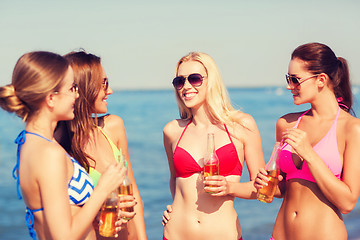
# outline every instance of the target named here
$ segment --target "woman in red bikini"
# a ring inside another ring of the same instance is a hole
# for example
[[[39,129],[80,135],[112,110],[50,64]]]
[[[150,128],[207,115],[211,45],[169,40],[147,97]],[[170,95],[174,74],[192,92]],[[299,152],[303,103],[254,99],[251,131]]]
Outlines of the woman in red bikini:
[[[176,76],[173,82],[181,119],[177,119],[170,122],[164,127],[164,145],[168,159],[171,176],[170,181],[170,189],[173,199],[173,203],[164,214],[163,218],[164,232],[164,239],[174,240],[181,239],[193,240],[230,239],[234,240],[242,239],[242,230],[233,203],[235,197],[248,198],[256,198],[256,189],[253,184],[259,169],[264,166],[264,162],[260,135],[254,120],[250,115],[233,109],[215,62],[208,54],[194,52],[181,58],[177,65]],[[215,136],[215,149],[220,161],[219,167],[220,175],[203,179],[203,161],[206,149],[207,133],[213,132]],[[239,183],[245,159],[250,173],[250,182]],[[217,187],[209,187],[213,184]]]
[[[278,120],[276,133],[278,141],[283,143],[279,161],[283,179],[280,183],[276,195],[284,198],[276,220],[271,239],[282,240],[315,239],[347,239],[347,232],[343,220],[342,215],[350,212],[356,205],[360,191],[360,166],[359,162],[360,150],[360,120],[349,114],[352,104],[352,98],[348,67],[345,59],[335,56],[334,52],[326,45],[318,43],[310,43],[297,47],[292,55],[286,78],[288,84],[287,89],[291,90],[295,105],[311,103],[311,108],[304,112],[286,114]],[[261,168],[256,181],[256,186],[260,188],[267,183],[266,172]]]

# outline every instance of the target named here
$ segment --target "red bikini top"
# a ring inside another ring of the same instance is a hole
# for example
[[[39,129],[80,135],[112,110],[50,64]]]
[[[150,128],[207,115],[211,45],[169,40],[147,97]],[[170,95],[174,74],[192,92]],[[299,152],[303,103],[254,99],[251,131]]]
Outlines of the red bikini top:
[[[217,149],[216,153],[219,159],[219,174],[223,176],[234,175],[241,176],[242,172],[242,166],[238,157],[236,149],[230,136],[230,134],[225,124],[224,125],[225,129],[230,139],[231,143],[225,145]],[[191,121],[190,121],[184,129],[179,139],[173,155],[173,162],[175,170],[176,176],[177,177],[187,178],[196,173],[203,171],[203,167],[200,167],[193,157],[184,149],[178,146],[180,141]]]

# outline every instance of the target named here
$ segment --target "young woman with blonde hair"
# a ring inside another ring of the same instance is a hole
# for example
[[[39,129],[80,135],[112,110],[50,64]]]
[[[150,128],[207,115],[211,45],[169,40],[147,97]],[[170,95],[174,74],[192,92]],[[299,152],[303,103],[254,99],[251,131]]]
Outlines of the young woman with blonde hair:
[[[260,135],[254,119],[248,114],[235,110],[232,106],[218,69],[213,59],[207,53],[193,52],[179,60],[176,70],[176,76],[173,81],[181,119],[177,119],[170,122],[164,127],[164,145],[168,159],[170,174],[170,189],[173,199],[172,205],[167,207],[163,217],[164,233],[164,239],[174,240],[179,239],[197,240],[222,239],[242,239],[242,230],[233,203],[235,197],[256,199],[256,189],[253,183],[259,168],[264,166]],[[219,169],[219,175],[203,179],[203,162],[206,149],[207,133],[214,133],[216,152],[220,160]],[[250,175],[250,182],[239,183],[245,161],[246,160]]]
[[[114,164],[106,170],[95,189],[87,173],[74,158],[70,157],[62,147],[53,139],[53,134],[58,121],[65,120],[70,120],[74,118],[74,104],[78,95],[73,72],[67,61],[60,55],[48,52],[31,52],[23,55],[17,62],[13,72],[12,83],[0,88],[0,107],[9,112],[15,112],[26,124],[25,129],[21,132],[16,140],[18,146],[17,163],[14,169],[14,176],[17,180],[18,194],[21,199],[20,187],[26,206],[26,223],[29,229],[30,236],[35,240],[38,234],[40,239],[95,239],[95,233],[92,227],[92,222],[108,194],[119,186],[124,177],[126,170],[119,164]]]

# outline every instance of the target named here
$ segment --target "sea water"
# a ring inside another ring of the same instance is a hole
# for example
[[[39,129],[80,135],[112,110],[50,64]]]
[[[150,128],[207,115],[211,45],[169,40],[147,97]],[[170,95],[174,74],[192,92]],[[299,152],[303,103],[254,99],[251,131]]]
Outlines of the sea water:
[[[172,203],[169,187],[169,175],[168,163],[163,146],[162,130],[166,123],[174,119],[179,118],[179,114],[173,90],[132,90],[130,91],[116,91],[108,99],[108,112],[122,117],[126,128],[130,157],[137,185],[140,191],[144,205],[144,210],[146,229],[149,240],[162,239],[163,227],[161,223],[163,212],[168,204]],[[16,146],[13,142],[17,135],[25,126],[20,119],[13,115],[0,110],[0,240],[30,239],[24,220],[24,212],[25,206],[22,200],[17,200],[16,185],[11,173],[16,161]],[[253,116],[260,131],[265,159],[267,161],[271,153],[275,140],[275,125],[278,118],[286,113],[307,110],[311,105],[297,106],[293,104],[292,95],[283,87],[263,87],[259,88],[238,88],[228,89],[233,104],[236,108]],[[247,240],[261,240],[270,238],[275,219],[281,203],[281,199],[274,199],[273,203],[267,204],[254,200],[236,199],[234,205],[239,217],[243,232],[243,238]],[[359,202],[350,214],[344,215],[344,219],[350,239],[360,239],[360,206]],[[354,107],[356,113],[360,114],[357,101],[359,97],[358,88],[354,89],[355,96]],[[249,175],[245,164],[241,181],[249,181]]]

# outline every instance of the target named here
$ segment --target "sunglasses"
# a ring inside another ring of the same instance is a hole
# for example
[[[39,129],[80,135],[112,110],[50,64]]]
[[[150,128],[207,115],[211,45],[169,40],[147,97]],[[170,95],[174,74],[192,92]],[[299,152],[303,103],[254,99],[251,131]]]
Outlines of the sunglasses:
[[[104,78],[103,81],[102,85],[104,89],[105,93],[108,89],[109,85],[108,78]]]
[[[308,80],[314,77],[317,77],[319,74],[314,75],[304,79],[289,75],[290,74],[286,74],[286,80],[288,85],[292,84],[298,86],[307,80]]]
[[[78,85],[75,83],[73,83],[72,88],[71,86],[70,90],[72,93],[77,93],[78,91]]]
[[[195,87],[199,87],[201,86],[203,82],[204,76],[201,76],[203,75],[196,73],[194,73],[187,76],[188,77],[183,76],[179,76],[174,78],[172,82],[173,86],[178,90],[182,89],[184,86],[186,79],[187,79],[190,84]]]

